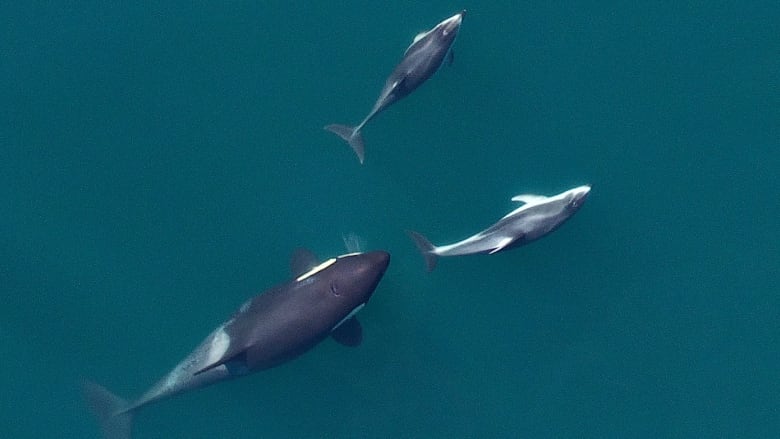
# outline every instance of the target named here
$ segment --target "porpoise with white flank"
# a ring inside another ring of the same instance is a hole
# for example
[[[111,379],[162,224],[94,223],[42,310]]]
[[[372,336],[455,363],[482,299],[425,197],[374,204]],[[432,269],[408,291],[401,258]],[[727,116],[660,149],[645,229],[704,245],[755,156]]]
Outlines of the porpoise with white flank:
[[[104,437],[108,439],[130,438],[132,417],[139,409],[152,403],[184,392],[280,365],[299,356],[330,336],[340,343],[349,346],[358,345],[362,338],[362,329],[355,315],[368,301],[388,267],[390,255],[383,251],[343,255],[318,264],[311,252],[298,250],[293,259],[292,267],[296,277],[245,302],[231,318],[216,328],[201,344],[144,394],[134,401],[125,401],[98,384],[86,381],[83,388],[87,402],[100,421]]]
[[[452,57],[450,50],[459,30],[465,11],[462,11],[441,22],[429,31],[418,34],[407,49],[403,58],[390,75],[372,109],[359,125],[355,127],[335,124],[327,125],[325,129],[336,134],[346,141],[356,153],[361,164],[364,160],[364,144],[361,131],[366,124],[379,113],[400,99],[408,95],[433,75],[443,63],[449,53]]]
[[[590,192],[590,186],[586,185],[571,189],[552,197],[528,194],[514,196],[511,200],[523,203],[523,205],[506,215],[493,225],[478,233],[454,244],[438,246],[431,244],[427,238],[416,232],[408,232],[425,259],[427,271],[431,271],[435,268],[438,256],[454,256],[476,254],[491,254],[530,243],[548,234],[556,229],[579,210]]]

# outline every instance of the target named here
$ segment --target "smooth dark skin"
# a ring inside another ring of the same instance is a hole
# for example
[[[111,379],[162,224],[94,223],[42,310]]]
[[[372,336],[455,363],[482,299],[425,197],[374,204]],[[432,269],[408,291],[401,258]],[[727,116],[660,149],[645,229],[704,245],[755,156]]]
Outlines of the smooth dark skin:
[[[390,255],[382,250],[368,253],[344,255],[305,273],[296,273],[297,277],[270,289],[246,302],[230,319],[218,327],[193,351],[143,395],[132,402],[124,401],[101,386],[91,382],[83,382],[83,388],[88,404],[100,421],[104,437],[112,439],[129,439],[133,414],[138,409],[154,402],[188,391],[276,366],[301,355],[331,335],[343,344],[353,346],[359,343],[361,335],[360,326],[353,314],[367,303],[388,267]]]

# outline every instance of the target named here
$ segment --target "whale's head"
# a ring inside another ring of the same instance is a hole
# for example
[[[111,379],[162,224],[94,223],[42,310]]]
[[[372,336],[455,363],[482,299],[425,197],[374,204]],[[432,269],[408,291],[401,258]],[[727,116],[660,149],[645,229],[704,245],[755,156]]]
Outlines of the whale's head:
[[[337,257],[336,261],[328,274],[328,285],[330,292],[334,297],[341,298],[348,302],[353,302],[360,304],[367,302],[383,276],[389,264],[390,254],[384,251],[373,251],[365,253],[351,253]]]
[[[294,297],[298,307],[305,308],[306,320],[314,322],[320,327],[331,329],[346,317],[353,314],[367,303],[383,276],[389,264],[390,256],[386,251],[373,251],[364,253],[350,253],[326,260],[298,277],[293,282]]]

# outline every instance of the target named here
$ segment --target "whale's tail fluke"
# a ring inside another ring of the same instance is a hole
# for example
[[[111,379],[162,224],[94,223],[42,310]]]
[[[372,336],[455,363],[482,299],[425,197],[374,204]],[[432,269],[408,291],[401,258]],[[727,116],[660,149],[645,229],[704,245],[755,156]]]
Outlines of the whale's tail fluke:
[[[132,411],[130,406],[126,401],[115,395],[103,387],[93,382],[86,380],[82,382],[82,388],[84,396],[89,407],[98,419],[105,439],[130,439],[131,435]]]
[[[425,236],[413,231],[407,231],[407,232],[425,259],[426,267],[427,271],[430,272],[435,268],[438,257],[435,251],[435,247]]]
[[[336,124],[332,124],[324,127],[324,129],[333,133],[334,133],[346,141],[355,152],[361,164],[364,162],[364,145],[362,135],[359,128]]]

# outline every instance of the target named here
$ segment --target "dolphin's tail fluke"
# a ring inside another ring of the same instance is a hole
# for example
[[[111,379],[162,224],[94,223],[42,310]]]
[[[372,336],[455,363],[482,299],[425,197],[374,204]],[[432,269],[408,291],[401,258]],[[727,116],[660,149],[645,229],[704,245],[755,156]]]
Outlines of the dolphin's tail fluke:
[[[435,252],[435,247],[425,236],[413,231],[407,231],[407,232],[425,259],[426,267],[427,271],[430,272],[435,268],[437,262],[438,256]]]
[[[364,145],[362,135],[359,128],[336,124],[332,124],[324,127],[324,129],[333,133],[334,133],[346,141],[355,152],[361,164],[364,162]]]
[[[131,435],[132,411],[130,406],[126,401],[115,395],[103,387],[93,382],[84,380],[82,383],[82,389],[87,403],[92,411],[98,418],[105,439],[130,439]]]

